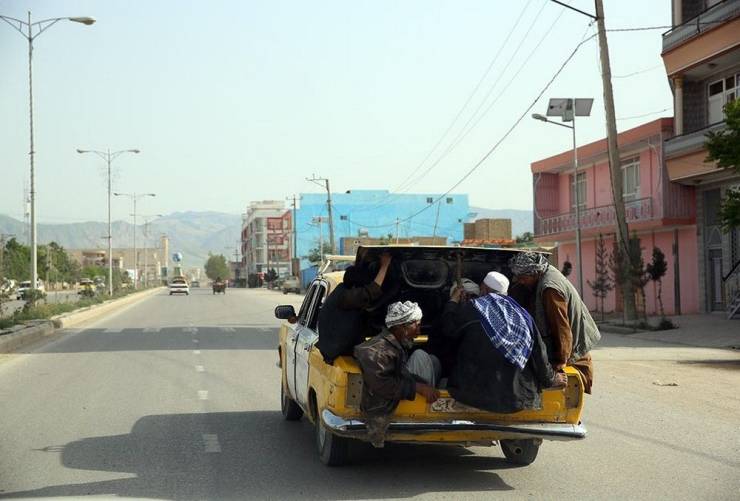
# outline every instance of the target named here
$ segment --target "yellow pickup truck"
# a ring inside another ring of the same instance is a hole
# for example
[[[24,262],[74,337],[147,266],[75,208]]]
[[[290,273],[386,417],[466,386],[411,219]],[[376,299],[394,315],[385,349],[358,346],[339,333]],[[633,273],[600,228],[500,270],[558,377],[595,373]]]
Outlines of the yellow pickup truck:
[[[315,345],[320,336],[318,313],[325,298],[342,280],[342,271],[319,275],[309,286],[300,310],[296,313],[291,305],[277,306],[274,316],[286,321],[279,330],[279,366],[282,372],[281,397],[282,414],[286,420],[297,421],[305,414],[314,425],[316,446],[322,463],[333,466],[348,462],[348,440],[368,440],[360,406],[363,379],[359,366],[351,356],[339,357],[329,366]],[[465,446],[500,445],[505,456],[513,463],[526,465],[534,461],[543,440],[567,441],[586,438],[586,431],[581,422],[584,399],[583,383],[577,370],[567,366],[568,382],[566,388],[543,391],[541,409],[505,414],[497,414],[470,407],[456,401],[442,388],[440,400],[430,404],[419,394],[414,401],[401,401],[393,415],[386,437],[389,442],[457,444]],[[381,252],[392,254],[392,265],[383,287],[383,296],[370,310],[370,321],[382,323],[386,305],[395,300],[413,300],[420,304],[424,313],[422,336],[415,341],[422,347],[435,327],[435,320],[448,298],[451,285],[460,275],[480,282],[487,272],[495,270],[510,275],[507,262],[516,250],[453,247],[390,246],[370,246],[358,248],[356,263],[375,273]]]

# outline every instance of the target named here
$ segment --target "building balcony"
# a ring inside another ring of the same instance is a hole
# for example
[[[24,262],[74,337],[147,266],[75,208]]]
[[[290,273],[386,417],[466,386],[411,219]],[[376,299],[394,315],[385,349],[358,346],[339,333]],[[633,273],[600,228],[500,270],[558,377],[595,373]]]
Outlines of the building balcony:
[[[614,204],[581,209],[580,214],[580,226],[582,230],[602,228],[616,228],[616,218]],[[544,237],[563,233],[574,232],[577,226],[576,221],[576,213],[573,211],[542,219],[538,221],[535,218],[535,237]],[[652,197],[647,197],[630,201],[625,201],[625,211],[627,222],[631,223],[656,219],[654,212],[653,201]]]
[[[723,121],[702,128],[697,130],[672,137],[664,142],[664,153],[666,157],[670,157],[679,156],[704,149],[704,144],[706,141],[706,135],[710,132],[715,132],[723,129],[727,124]]]
[[[726,0],[707,9],[698,15],[692,18],[664,33],[662,44],[664,53],[700,35],[704,32],[715,28],[722,23],[731,20],[736,17],[740,16],[740,1],[734,0]]]

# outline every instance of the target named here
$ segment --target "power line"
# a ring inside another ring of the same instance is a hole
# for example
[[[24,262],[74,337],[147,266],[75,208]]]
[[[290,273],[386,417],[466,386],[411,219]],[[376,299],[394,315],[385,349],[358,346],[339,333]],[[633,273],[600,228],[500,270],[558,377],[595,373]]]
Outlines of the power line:
[[[622,117],[615,119],[619,121],[622,120],[627,120],[632,119],[641,118],[661,113],[671,110],[670,106],[669,108],[665,108],[661,110],[658,110],[651,112],[638,115],[623,117]]]
[[[539,93],[532,102],[517,119],[514,123],[494,145],[485,153],[481,159],[477,162],[453,185],[437,199],[437,201],[449,194],[475,172],[494,152],[508,137],[516,128],[538,102],[582,46],[597,36],[593,35],[578,43],[574,49]],[[420,214],[433,205],[435,201],[401,221],[403,222],[407,221]]]
[[[655,70],[662,67],[662,65],[655,65],[655,66],[648,68],[623,75],[612,75],[613,80],[614,79],[618,79],[627,78],[640,74]]]
[[[532,0],[528,0],[499,48],[481,77],[450,124],[421,162],[392,190],[382,199],[376,202],[370,208],[356,210],[356,212],[364,212],[374,210],[382,206],[388,200],[397,195],[399,191],[404,191],[408,188],[407,184],[429,159],[448,135],[460,118],[478,91],[511,38],[514,32],[519,25]],[[498,83],[500,77],[494,82],[493,87]],[[489,92],[483,100],[484,102],[490,94]],[[476,114],[480,106],[473,115]],[[543,8],[547,1],[543,4]],[[541,12],[541,8],[537,15]]]

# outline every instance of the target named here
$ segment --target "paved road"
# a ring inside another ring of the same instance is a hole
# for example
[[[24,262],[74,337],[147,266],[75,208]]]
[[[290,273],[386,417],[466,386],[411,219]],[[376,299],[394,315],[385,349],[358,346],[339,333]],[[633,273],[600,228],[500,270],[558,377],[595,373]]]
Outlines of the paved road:
[[[67,290],[69,291],[48,291],[45,301],[48,303],[54,303],[77,302],[79,299],[79,294],[75,291]],[[3,310],[2,315],[3,317],[12,315],[13,312],[20,309],[25,305],[25,301],[21,300],[14,300],[8,302],[3,305]]]
[[[271,314],[276,303],[300,298],[267,291],[229,290],[224,297],[201,288],[188,297],[153,296],[95,324],[70,332],[52,343],[0,358],[0,496],[36,498],[91,495],[165,499],[269,498],[274,499],[368,499],[417,497],[428,499],[490,499],[494,497],[547,499],[739,499],[740,491],[740,356],[737,352],[680,347],[611,335],[595,353],[597,372],[595,395],[587,400],[586,421],[590,433],[587,440],[575,443],[545,443],[535,464],[523,468],[508,466],[498,448],[390,445],[379,451],[360,443],[353,449],[354,465],[341,468],[325,468],[316,457],[310,424],[282,422],[279,410],[279,370],[275,367],[276,323]]]

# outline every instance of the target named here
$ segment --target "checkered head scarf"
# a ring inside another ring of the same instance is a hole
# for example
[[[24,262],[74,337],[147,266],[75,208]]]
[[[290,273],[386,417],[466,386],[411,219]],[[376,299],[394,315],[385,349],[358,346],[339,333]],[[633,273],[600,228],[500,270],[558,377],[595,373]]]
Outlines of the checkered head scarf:
[[[525,275],[537,275],[545,272],[548,268],[549,264],[545,256],[539,253],[529,251],[525,251],[517,254],[509,260],[509,266],[514,276]]]
[[[386,326],[390,328],[394,326],[408,324],[422,319],[422,311],[416,302],[406,301],[404,302],[397,302],[389,305],[385,319]]]

